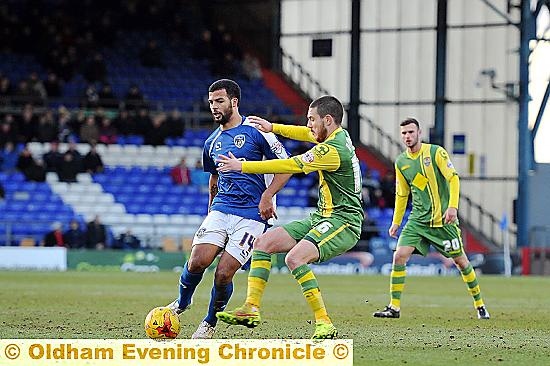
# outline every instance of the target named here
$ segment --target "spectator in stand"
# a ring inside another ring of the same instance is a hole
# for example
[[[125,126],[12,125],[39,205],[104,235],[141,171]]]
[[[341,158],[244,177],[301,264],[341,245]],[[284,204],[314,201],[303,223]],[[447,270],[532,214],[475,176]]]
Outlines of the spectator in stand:
[[[57,139],[58,141],[67,142],[71,138],[77,137],[77,133],[73,129],[72,125],[71,114],[69,110],[65,107],[61,106],[58,111],[58,134]]]
[[[0,202],[3,202],[5,198],[5,191],[4,187],[0,182]]]
[[[83,125],[85,125],[86,121],[86,115],[83,109],[80,109],[75,115],[71,117],[69,124],[69,126],[73,134],[78,135],[80,134],[80,130]]]
[[[210,178],[210,174],[209,173],[204,171],[202,163],[203,162],[199,159],[196,163],[194,168],[190,170],[190,180],[193,185],[204,187],[207,187]]]
[[[204,29],[201,34],[200,39],[193,44],[192,55],[195,59],[206,60],[213,60],[215,55],[214,48],[212,42],[212,34],[210,30]]]
[[[126,110],[121,110],[118,116],[114,119],[113,124],[115,128],[116,128],[120,135],[128,136],[129,135],[133,135],[137,134],[137,128],[135,119],[128,114],[130,113]]]
[[[376,194],[376,190],[380,190],[380,184],[378,180],[374,178],[371,171],[367,170],[363,179],[362,188],[363,186],[363,200],[364,204],[368,207],[373,207],[378,206],[379,199]]]
[[[12,172],[16,170],[17,163],[19,158],[19,152],[16,148],[14,143],[7,141],[0,153],[0,171],[7,172]]]
[[[107,74],[107,70],[105,62],[100,52],[96,52],[93,57],[86,65],[84,71],[84,76],[87,81],[91,83],[98,82],[105,82]]]
[[[136,134],[143,136],[147,135],[148,134],[153,123],[148,110],[144,108],[140,108],[138,114],[135,119],[136,129]]]
[[[36,129],[36,138],[38,142],[49,142],[54,140],[58,138],[58,126],[53,114],[53,111],[49,109],[46,112],[39,116],[39,121],[38,125]]]
[[[87,232],[86,247],[90,249],[105,249],[107,242],[107,233],[105,225],[102,224],[100,219],[97,214],[92,221],[87,224]]]
[[[119,104],[119,103],[116,97],[113,92],[112,87],[109,83],[104,83],[98,95],[99,97],[99,106],[100,106],[107,109],[114,109],[118,108]]]
[[[43,245],[46,247],[68,247],[68,246],[63,235],[62,228],[62,224],[59,222],[54,222],[52,225],[52,230],[45,234],[43,241]]]
[[[80,129],[80,133],[79,133],[81,141],[90,143],[94,141],[98,141],[100,134],[99,129],[96,123],[94,115],[89,115],[86,119],[85,123]]]
[[[116,128],[112,125],[111,120],[110,118],[104,117],[101,121],[101,125],[99,129],[99,140],[101,143],[108,144],[116,144],[118,136],[117,133]]]
[[[45,171],[41,163],[35,160],[27,146],[25,146],[19,155],[16,166],[19,171],[22,172],[25,177],[28,181],[45,182]]]
[[[78,163],[74,159],[72,154],[67,152],[63,155],[63,159],[61,162],[57,172],[59,181],[63,182],[72,183],[77,182],[76,176],[80,172],[80,168]]]
[[[42,101],[44,101],[48,96],[46,89],[43,82],[42,81],[39,77],[37,72],[33,71],[29,76],[28,82],[29,86],[29,87],[33,95],[37,97]]]
[[[7,142],[15,143],[17,140],[17,131],[13,128],[17,126],[16,125],[14,118],[12,114],[6,114],[0,126],[0,148],[4,147]]]
[[[184,121],[182,117],[181,112],[176,108],[169,113],[166,123],[167,133],[169,137],[178,137],[183,136],[184,128]]]
[[[132,233],[130,228],[126,228],[126,232],[120,234],[114,244],[113,249],[138,249],[141,247],[141,243],[139,239]]]
[[[13,95],[13,89],[11,83],[11,82],[6,76],[2,75],[0,77],[0,104],[8,104],[8,103],[10,99]]]
[[[27,80],[20,80],[14,94],[13,103],[15,105],[36,104],[41,102],[40,96],[31,89]]]
[[[142,48],[139,55],[141,64],[146,67],[154,67],[163,68],[164,66],[163,57],[163,53],[161,48],[159,48],[157,42],[154,40],[149,40],[146,46]]]
[[[141,92],[138,86],[134,84],[129,89],[126,95],[125,100],[125,108],[129,111],[135,111],[141,108],[146,108],[146,105],[143,94]]]
[[[46,91],[48,98],[57,98],[61,97],[62,93],[62,85],[56,73],[52,71],[49,71],[47,75],[47,79],[44,83],[44,87]]]
[[[21,119],[18,123],[17,131],[18,135],[17,141],[24,143],[30,142],[34,140],[36,136],[36,126],[38,122],[37,118],[34,114],[34,110],[31,104],[26,104],[22,110]]]
[[[63,234],[65,242],[70,248],[84,248],[86,245],[86,232],[81,229],[78,220],[71,220],[69,225],[69,229]]]
[[[144,133],[144,138],[145,144],[156,146],[163,145],[166,138],[168,134],[167,126],[165,122],[166,118],[166,113],[160,113],[152,117],[152,123],[148,129],[147,133]]]
[[[382,197],[385,203],[385,207],[393,208],[395,205],[395,177],[394,173],[389,169],[382,177],[380,181],[380,188],[382,192]]]
[[[241,64],[241,68],[243,73],[250,81],[259,80],[263,77],[260,63],[258,59],[249,53],[245,53],[242,60]]]
[[[99,96],[96,88],[94,84],[89,84],[86,88],[83,99],[82,103],[82,107],[85,108],[97,108],[99,105]]]
[[[79,172],[83,172],[83,158],[81,154],[77,149],[76,143],[73,141],[69,141],[68,150],[64,153],[67,154],[71,154],[79,169],[78,170]]]
[[[59,151],[59,144],[57,141],[53,141],[50,143],[50,147],[49,151],[42,155],[42,159],[46,172],[55,172],[59,171],[59,169],[63,160],[63,155]]]
[[[100,156],[97,151],[95,143],[90,143],[90,151],[84,156],[83,163],[85,171],[91,174],[104,172],[104,165]]]
[[[172,168],[170,172],[170,175],[174,184],[181,185],[189,185],[191,182],[190,173],[190,169],[187,167],[185,158],[181,158],[180,163]]]

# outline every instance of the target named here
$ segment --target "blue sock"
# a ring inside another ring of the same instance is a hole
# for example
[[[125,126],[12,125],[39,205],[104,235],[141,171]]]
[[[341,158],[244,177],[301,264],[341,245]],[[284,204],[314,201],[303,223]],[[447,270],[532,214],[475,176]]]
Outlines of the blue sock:
[[[204,272],[198,273],[193,273],[189,272],[187,262],[184,267],[183,271],[180,277],[179,286],[179,307],[182,309],[186,307],[191,303],[191,299],[194,293],[197,286],[202,279]]]
[[[224,310],[232,294],[233,290],[233,284],[232,282],[228,284],[220,286],[214,285],[211,292],[211,296],[207,316],[203,319],[205,321],[214,326],[215,326],[217,322],[216,313]]]

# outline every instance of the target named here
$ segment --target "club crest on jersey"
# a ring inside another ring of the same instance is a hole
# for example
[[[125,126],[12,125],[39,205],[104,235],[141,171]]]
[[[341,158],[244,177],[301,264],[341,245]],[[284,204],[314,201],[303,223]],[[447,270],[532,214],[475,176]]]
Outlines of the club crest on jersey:
[[[314,161],[314,156],[312,152],[310,150],[302,155],[302,161],[304,161],[306,163],[310,163]]]
[[[431,162],[431,158],[429,157],[425,157],[423,160],[423,162],[426,167],[430,166]]]
[[[196,233],[196,237],[198,238],[202,238],[205,235],[206,229],[205,227],[201,227]]]
[[[240,134],[234,137],[234,145],[238,148],[242,148],[245,142],[245,135]]]

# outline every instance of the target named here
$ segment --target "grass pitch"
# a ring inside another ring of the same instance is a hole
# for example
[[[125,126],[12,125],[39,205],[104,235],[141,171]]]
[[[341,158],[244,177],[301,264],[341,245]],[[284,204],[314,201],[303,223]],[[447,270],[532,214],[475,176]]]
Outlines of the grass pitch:
[[[380,276],[331,276],[319,275],[318,278],[328,310],[342,338],[352,338],[354,342],[354,365],[442,365],[447,364],[474,365],[550,365],[550,278],[534,277],[515,277],[510,279],[490,276],[479,276],[482,293],[492,317],[489,321],[478,321],[465,285],[459,277],[408,277],[402,301],[401,319],[374,319],[371,313],[388,303],[388,278]],[[100,273],[0,272],[0,338],[144,338],[143,319],[151,308],[168,303],[176,297],[179,274],[173,273]],[[218,324],[216,338],[309,338],[313,333],[312,317],[298,286],[290,274],[271,275],[262,306],[263,323],[255,329]],[[205,314],[212,282],[212,273],[207,273],[195,295],[193,308],[181,316],[182,326],[180,338],[190,337]],[[240,305],[245,298],[246,274],[242,273],[236,276],[234,294],[228,308]]]

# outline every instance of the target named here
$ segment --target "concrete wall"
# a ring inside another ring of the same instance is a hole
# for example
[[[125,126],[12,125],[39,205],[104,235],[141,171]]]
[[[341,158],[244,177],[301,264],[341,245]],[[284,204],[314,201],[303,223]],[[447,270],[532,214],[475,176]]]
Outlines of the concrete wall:
[[[484,175],[488,177],[517,175],[517,108],[515,102],[507,101],[504,95],[490,86],[489,79],[480,75],[483,69],[495,69],[497,84],[518,81],[517,50],[519,46],[519,31],[514,26],[478,27],[458,28],[463,25],[494,23],[504,23],[503,19],[480,0],[448,0],[448,11],[447,68],[447,98],[452,102],[447,105],[445,146],[452,156],[455,165],[463,177],[469,176],[470,161],[468,154],[472,155],[473,167],[472,176]],[[412,115],[422,122],[426,140],[433,125],[434,114],[435,76],[437,0],[362,0],[361,5],[362,28],[361,41],[361,99],[368,104],[361,107],[361,114],[371,119],[380,128],[397,139],[399,135],[398,121]],[[345,102],[349,102],[349,71],[351,0],[282,0],[282,25],[281,44],[284,50],[290,54],[330,92]],[[513,201],[517,193],[517,184],[513,182],[463,181],[463,192],[498,217],[505,213],[511,218]],[[311,58],[311,39],[333,37],[333,56],[329,58]],[[464,134],[466,139],[466,155],[452,155],[452,138],[454,134]],[[364,125],[361,138],[364,143],[374,145],[376,141],[371,129]],[[491,3],[506,13],[506,0],[495,0]],[[515,11],[509,15],[515,21],[519,20],[519,13]],[[413,26],[416,30],[398,31]],[[388,155],[394,156],[396,151],[387,151]],[[482,103],[486,100],[505,102]]]

